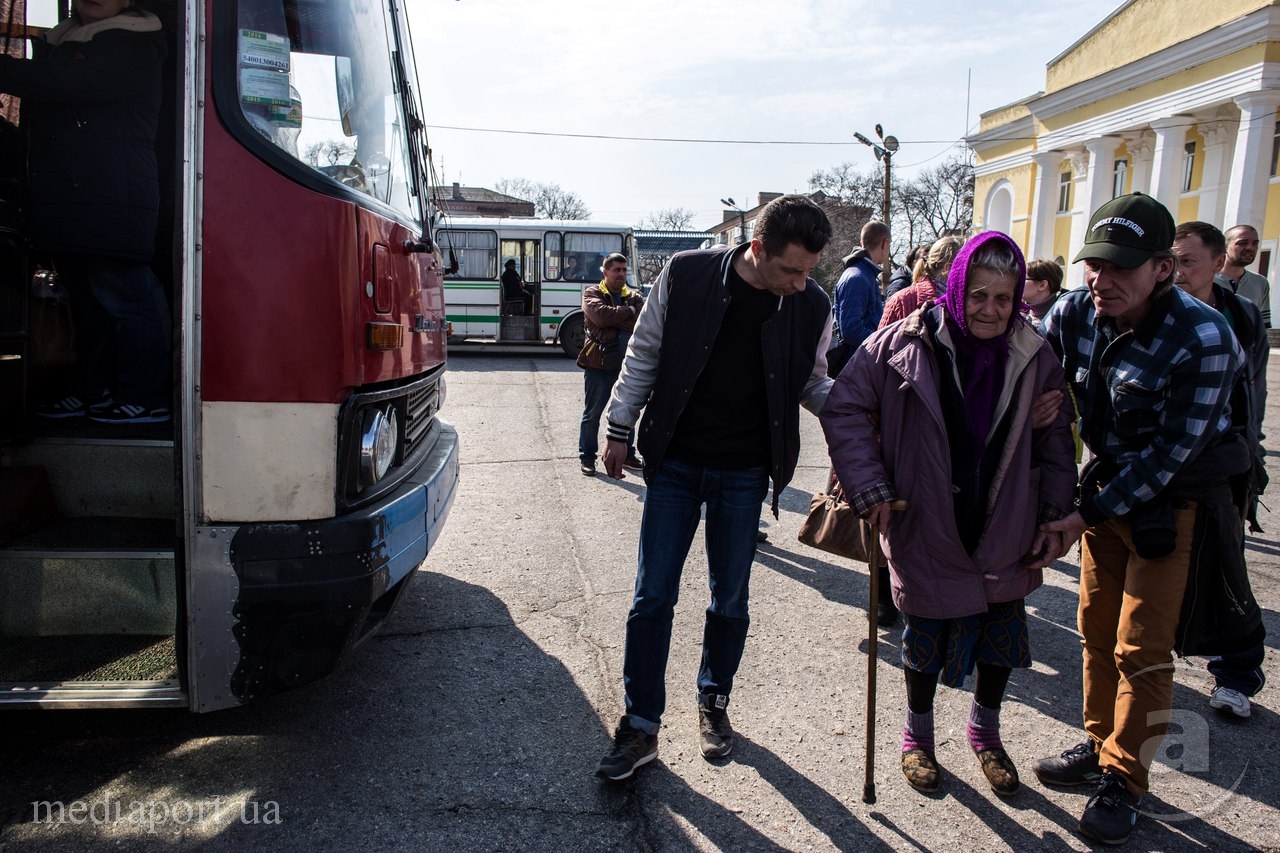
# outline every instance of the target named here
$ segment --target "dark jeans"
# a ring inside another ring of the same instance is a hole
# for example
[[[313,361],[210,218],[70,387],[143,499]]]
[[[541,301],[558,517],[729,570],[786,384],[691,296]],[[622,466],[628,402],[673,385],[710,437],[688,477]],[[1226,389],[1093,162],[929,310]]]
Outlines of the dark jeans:
[[[626,711],[633,726],[656,734],[665,708],[665,676],[674,614],[682,571],[705,505],[705,537],[711,596],[705,619],[701,663],[697,679],[698,694],[729,695],[743,651],[749,625],[748,594],[750,571],[756,551],[756,534],[762,501],[768,486],[768,473],[764,467],[738,471],[710,469],[665,459],[656,473],[648,480],[640,532],[639,563],[633,604],[627,620],[623,673]]]
[[[169,405],[168,381],[171,369],[169,344],[170,322],[168,308],[158,280],[146,263],[106,257],[68,255],[57,257],[58,271],[70,288],[80,360],[74,394],[86,402],[95,401],[104,389],[109,389],[116,402],[153,407]]]
[[[608,371],[592,368],[584,368],[585,405],[580,425],[579,448],[580,461],[584,464],[594,464],[597,458],[600,420],[609,399],[612,387],[617,381],[620,371]],[[627,458],[634,456],[634,430],[628,433],[627,450]]]
[[[1207,669],[1215,678],[1217,685],[1238,691],[1249,698],[1256,695],[1265,684],[1265,677],[1261,667],[1265,656],[1264,644],[1260,644],[1255,647],[1244,651],[1221,656],[1208,660]]]

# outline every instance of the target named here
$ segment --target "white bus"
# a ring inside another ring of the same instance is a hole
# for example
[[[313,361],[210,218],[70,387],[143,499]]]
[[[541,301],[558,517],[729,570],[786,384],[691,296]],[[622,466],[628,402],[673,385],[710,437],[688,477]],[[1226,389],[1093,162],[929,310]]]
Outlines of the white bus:
[[[610,253],[621,252],[629,258],[629,286],[635,287],[634,238],[630,226],[581,221],[446,216],[441,219],[436,237],[447,266],[444,283],[446,320],[452,324],[451,343],[479,342],[559,344],[566,354],[576,357],[585,341],[581,306],[583,289],[602,281],[601,263]],[[525,288],[533,294],[532,305],[509,304],[503,299],[501,277],[508,261],[514,261]]]

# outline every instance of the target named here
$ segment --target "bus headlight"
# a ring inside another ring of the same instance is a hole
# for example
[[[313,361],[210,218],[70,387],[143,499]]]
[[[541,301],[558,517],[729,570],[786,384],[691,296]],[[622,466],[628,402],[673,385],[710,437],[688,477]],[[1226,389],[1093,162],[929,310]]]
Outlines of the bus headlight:
[[[394,461],[399,441],[398,422],[394,406],[385,409],[371,408],[364,413],[361,437],[360,458],[361,488],[366,488],[378,482],[387,473]]]
[[[447,394],[446,377],[442,372],[437,383],[437,400],[436,411],[442,410],[446,400]]]

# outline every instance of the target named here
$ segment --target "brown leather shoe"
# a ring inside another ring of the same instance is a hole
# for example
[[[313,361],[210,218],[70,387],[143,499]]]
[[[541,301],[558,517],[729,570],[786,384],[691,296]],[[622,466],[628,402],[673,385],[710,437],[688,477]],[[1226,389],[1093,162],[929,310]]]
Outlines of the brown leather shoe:
[[[1018,773],[1013,763],[1003,748],[994,748],[976,753],[983,772],[994,792],[1002,796],[1008,796],[1017,792],[1020,787]]]
[[[904,752],[901,761],[902,771],[908,783],[917,790],[927,793],[931,793],[938,790],[940,782],[940,768],[933,754],[923,749],[918,748]]]

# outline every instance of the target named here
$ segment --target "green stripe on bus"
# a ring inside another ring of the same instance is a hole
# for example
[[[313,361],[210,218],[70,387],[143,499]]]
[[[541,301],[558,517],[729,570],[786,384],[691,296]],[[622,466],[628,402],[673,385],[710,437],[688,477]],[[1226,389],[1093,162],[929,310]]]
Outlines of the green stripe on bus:
[[[456,324],[467,323],[498,323],[500,319],[498,315],[463,315],[445,314],[445,320]],[[540,324],[544,326],[553,325],[559,323],[562,318],[553,316],[539,318]]]

